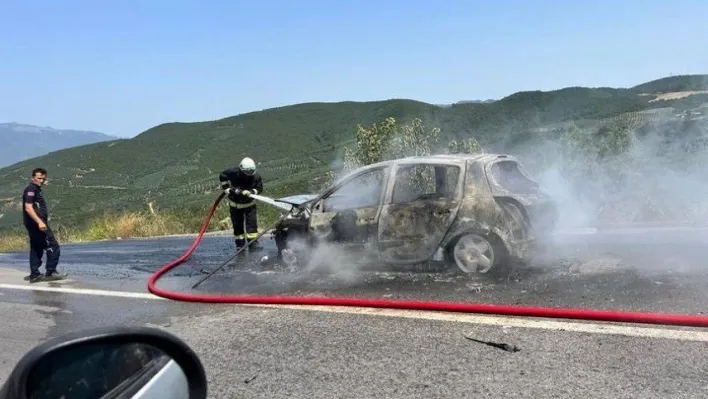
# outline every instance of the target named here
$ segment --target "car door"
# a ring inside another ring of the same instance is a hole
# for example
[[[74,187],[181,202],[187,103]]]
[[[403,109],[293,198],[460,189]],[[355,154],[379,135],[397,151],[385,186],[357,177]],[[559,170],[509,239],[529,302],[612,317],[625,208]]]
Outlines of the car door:
[[[383,204],[379,220],[378,244],[381,260],[387,263],[415,263],[425,261],[434,254],[437,248],[454,221],[462,199],[462,188],[464,175],[462,165],[455,163],[411,163],[398,165],[396,169],[389,200]]]
[[[378,231],[378,218],[390,167],[383,166],[372,169],[368,169],[352,176],[340,183],[314,204],[309,222],[309,232],[321,242],[333,243],[346,249],[367,252],[369,256],[376,256],[375,244]]]

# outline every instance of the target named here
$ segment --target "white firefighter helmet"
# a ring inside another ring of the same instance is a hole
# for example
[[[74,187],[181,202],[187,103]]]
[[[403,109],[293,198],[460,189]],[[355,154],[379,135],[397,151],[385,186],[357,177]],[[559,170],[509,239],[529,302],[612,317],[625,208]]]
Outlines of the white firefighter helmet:
[[[240,170],[249,175],[251,175],[255,172],[256,168],[255,162],[250,158],[248,157],[244,157],[246,158],[243,158],[239,165]]]

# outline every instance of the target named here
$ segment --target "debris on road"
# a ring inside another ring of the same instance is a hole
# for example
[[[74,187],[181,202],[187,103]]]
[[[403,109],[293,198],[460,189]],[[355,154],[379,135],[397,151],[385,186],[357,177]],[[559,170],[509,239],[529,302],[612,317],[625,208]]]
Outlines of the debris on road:
[[[470,337],[466,335],[462,335],[467,339],[478,343],[480,343],[497,348],[510,352],[517,352],[521,349],[514,345],[510,345],[505,343],[498,343],[480,340]]]
[[[249,378],[245,380],[244,379],[244,383],[248,384],[249,383],[256,379],[257,376],[254,376]]]

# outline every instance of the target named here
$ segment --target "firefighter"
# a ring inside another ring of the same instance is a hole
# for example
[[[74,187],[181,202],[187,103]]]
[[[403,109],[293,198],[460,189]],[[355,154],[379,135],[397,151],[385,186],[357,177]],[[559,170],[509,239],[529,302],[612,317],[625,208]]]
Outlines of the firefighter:
[[[35,168],[32,172],[32,179],[23,192],[23,221],[29,236],[30,252],[29,256],[30,270],[30,275],[26,276],[25,280],[31,283],[42,281],[53,281],[65,279],[68,275],[56,272],[60,256],[60,246],[49,225],[49,218],[47,204],[44,198],[41,188],[45,183],[47,178],[47,171],[42,168]],[[45,275],[41,274],[39,269],[42,264],[42,258],[46,250],[46,256]]]
[[[263,191],[263,186],[262,177],[256,171],[256,167],[254,161],[248,157],[244,157],[237,168],[229,168],[221,172],[219,176],[221,187],[225,192],[230,206],[230,214],[233,227],[234,237],[237,250],[245,246],[246,240],[250,243],[258,235],[257,212],[256,202],[251,198],[249,198],[251,194],[261,194]],[[257,241],[250,244],[250,248],[259,248],[259,244]]]

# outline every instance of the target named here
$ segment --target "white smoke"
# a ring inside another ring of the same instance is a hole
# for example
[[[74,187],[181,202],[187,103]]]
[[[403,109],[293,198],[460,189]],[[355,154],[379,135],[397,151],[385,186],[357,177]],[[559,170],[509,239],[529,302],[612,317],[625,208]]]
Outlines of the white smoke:
[[[708,223],[708,170],[702,166],[708,158],[708,133],[706,119],[690,121],[690,131],[686,131],[686,126],[683,122],[661,123],[634,131],[635,138],[628,152],[598,161],[580,152],[569,153],[562,151],[559,141],[545,141],[510,150],[526,164],[533,165],[534,174],[539,182],[557,201],[561,212],[560,228],[595,227],[607,225],[647,223],[665,224],[688,223]]]

